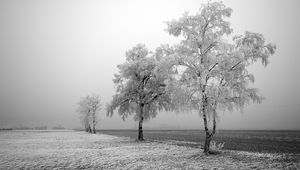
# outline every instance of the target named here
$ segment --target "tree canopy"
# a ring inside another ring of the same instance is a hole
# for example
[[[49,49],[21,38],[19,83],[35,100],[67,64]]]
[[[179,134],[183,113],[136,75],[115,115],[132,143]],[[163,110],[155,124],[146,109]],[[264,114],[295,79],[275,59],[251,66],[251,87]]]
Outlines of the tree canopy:
[[[124,121],[129,115],[134,114],[134,119],[139,121],[140,130],[142,127],[142,122],[153,118],[157,115],[158,111],[164,109],[169,111],[169,102],[170,100],[169,95],[166,90],[166,81],[169,75],[161,73],[163,69],[160,69],[160,62],[159,57],[154,57],[157,55],[150,55],[152,54],[143,44],[139,44],[130,50],[126,52],[126,62],[122,64],[117,66],[119,70],[119,74],[115,74],[114,84],[116,85],[117,93],[113,97],[111,103],[107,105],[107,113],[111,116],[114,112],[114,110],[118,108],[118,112]]]
[[[227,110],[231,111],[235,108],[241,109],[251,101],[259,103],[264,99],[258,94],[258,90],[250,85],[254,82],[254,76],[247,71],[248,66],[260,60],[265,67],[269,62],[269,58],[275,51],[275,45],[265,42],[263,35],[246,31],[244,35],[232,35],[233,30],[226,18],[230,17],[232,10],[219,1],[211,3],[203,4],[198,13],[194,15],[190,15],[186,13],[179,19],[167,23],[168,27],[167,30],[170,35],[181,38],[180,43],[171,47],[164,48],[169,53],[169,67],[181,68],[181,72],[177,73],[177,79],[168,85],[173,89],[173,100],[180,109],[185,109],[196,110],[203,117],[206,134],[208,139],[205,152],[209,152],[209,144],[211,137],[215,134],[217,110]],[[209,131],[207,117],[213,117],[213,129]],[[227,37],[233,37],[231,40]]]
[[[119,74],[115,74],[115,79],[113,80],[116,86],[117,92],[113,97],[112,102],[107,106],[108,110],[108,115],[114,114],[112,113],[117,107],[119,113],[124,120],[129,115],[135,112],[135,119],[138,120],[139,118],[139,109],[138,105],[143,104],[145,108],[143,114],[145,121],[156,116],[158,110],[164,109],[168,110],[168,101],[169,97],[165,91],[165,83],[166,77],[159,73],[158,66],[158,60],[152,56],[150,56],[150,53],[143,44],[138,44],[137,46],[132,48],[132,50],[126,52],[126,62],[122,64],[117,66],[119,69]]]

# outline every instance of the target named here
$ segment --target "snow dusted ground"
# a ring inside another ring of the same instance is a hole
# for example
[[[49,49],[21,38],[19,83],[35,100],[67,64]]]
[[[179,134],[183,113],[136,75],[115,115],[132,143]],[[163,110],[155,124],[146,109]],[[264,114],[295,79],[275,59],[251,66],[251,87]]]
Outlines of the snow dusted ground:
[[[261,154],[257,153],[233,151],[225,151],[218,155],[211,155],[207,156],[202,154],[202,150],[184,146],[178,146],[176,141],[161,142],[157,141],[152,141],[138,142],[130,138],[113,136],[100,134],[89,134],[84,132],[74,131],[0,131],[0,169],[296,169],[300,169],[299,155]]]

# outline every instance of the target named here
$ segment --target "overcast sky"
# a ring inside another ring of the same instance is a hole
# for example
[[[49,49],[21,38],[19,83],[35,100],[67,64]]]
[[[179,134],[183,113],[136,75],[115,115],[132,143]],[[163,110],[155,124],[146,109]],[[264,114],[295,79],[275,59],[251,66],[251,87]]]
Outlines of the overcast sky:
[[[112,80],[114,75],[117,71],[116,65],[123,63],[125,59],[124,53],[138,43],[145,43],[149,49],[153,50],[162,43],[175,43],[176,39],[171,37],[165,32],[166,26],[164,22],[179,18],[184,11],[196,12],[204,1],[194,0],[126,0],[103,0],[99,1],[71,0],[0,0],[0,126],[27,125],[33,126],[44,125],[53,126],[59,124],[69,128],[81,127],[76,111],[77,103],[81,97],[91,93],[97,93],[101,95],[103,104],[109,102],[115,90]],[[277,51],[270,59],[270,64],[265,68],[257,64],[249,69],[256,75],[255,87],[260,88],[260,93],[267,98],[261,105],[253,104],[247,106],[242,114],[238,112],[221,112],[218,129],[300,129],[300,79],[299,56],[300,24],[300,1],[296,0],[283,1],[263,0],[228,0],[223,3],[234,10],[230,20],[235,34],[242,34],[245,30],[261,33],[265,36],[266,40],[277,45]],[[202,119],[195,113],[183,113],[179,114],[162,112],[144,126],[150,128],[184,128],[203,129]],[[99,128],[109,129],[114,128],[135,128],[137,123],[130,118],[124,123],[117,113],[112,118],[106,117],[105,110],[101,110]]]

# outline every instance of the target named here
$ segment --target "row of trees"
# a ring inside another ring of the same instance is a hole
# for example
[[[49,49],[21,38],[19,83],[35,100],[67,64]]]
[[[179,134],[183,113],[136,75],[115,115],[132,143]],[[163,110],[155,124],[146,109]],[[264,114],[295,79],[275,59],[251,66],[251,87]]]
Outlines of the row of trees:
[[[269,56],[274,54],[276,47],[272,44],[267,44],[263,36],[257,33],[247,32],[243,35],[232,36],[233,31],[226,18],[230,17],[232,10],[219,1],[202,5],[197,14],[192,15],[185,13],[180,19],[167,22],[167,32],[171,35],[177,37],[181,40],[178,44],[172,46],[167,44],[159,46],[154,52],[149,51],[144,44],[139,44],[126,52],[126,62],[117,66],[120,72],[115,75],[114,82],[116,86],[116,93],[113,97],[112,101],[106,106],[108,116],[112,116],[116,109],[124,121],[129,115],[134,114],[134,119],[139,122],[138,136],[138,140],[144,140],[142,128],[143,122],[155,117],[160,110],[171,111],[197,111],[203,120],[206,137],[204,147],[204,152],[209,154],[210,143],[216,131],[217,120],[219,111],[232,111],[236,109],[242,110],[244,106],[250,102],[259,103],[263,100],[262,96],[258,95],[258,90],[250,85],[254,83],[254,75],[250,74],[246,68],[259,60],[265,67],[269,62]]]

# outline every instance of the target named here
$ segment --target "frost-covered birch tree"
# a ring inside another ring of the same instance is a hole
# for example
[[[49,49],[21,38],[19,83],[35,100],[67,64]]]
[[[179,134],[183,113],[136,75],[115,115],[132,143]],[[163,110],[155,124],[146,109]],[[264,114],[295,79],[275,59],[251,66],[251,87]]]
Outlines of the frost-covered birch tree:
[[[130,50],[126,52],[126,62],[117,66],[119,70],[119,74],[115,74],[115,77],[113,81],[116,86],[116,93],[113,97],[111,103],[107,105],[107,115],[112,117],[114,110],[118,109],[118,112],[124,121],[129,115],[134,114],[134,120],[138,121],[138,140],[144,140],[142,126],[143,122],[155,117],[160,109],[169,110],[169,103],[170,99],[168,94],[166,91],[166,86],[165,81],[167,80],[168,74],[163,74],[159,66],[160,58],[150,54],[152,53],[142,44],[138,44]]]
[[[230,17],[232,10],[220,2],[211,2],[203,5],[195,15],[191,15],[186,13],[179,19],[167,23],[168,26],[167,31],[171,35],[181,38],[181,43],[172,47],[165,46],[163,50],[169,52],[169,67],[178,69],[178,73],[176,74],[177,80],[169,84],[169,88],[173,90],[173,101],[180,110],[185,109],[196,110],[203,119],[206,136],[204,147],[204,153],[210,153],[210,143],[216,131],[217,117],[217,112],[221,110],[226,111],[231,111],[234,109],[241,109],[250,102],[259,103],[264,99],[258,94],[258,90],[250,85],[254,82],[254,75],[250,74],[247,69],[249,65],[259,61],[266,67],[269,62],[269,56],[275,53],[275,45],[266,43],[263,35],[246,31],[244,35],[232,35],[232,29],[226,18]]]
[[[78,104],[77,111],[79,113],[80,119],[84,125],[85,127],[85,131],[87,132],[91,132],[90,119],[90,113],[91,113],[88,106],[87,102],[86,97],[82,98],[81,98],[79,102],[76,104]]]
[[[91,121],[93,122],[91,122],[93,129],[92,133],[96,133],[96,127],[95,129],[97,122],[98,124],[98,119],[97,115],[101,109],[101,101],[100,96],[96,94],[92,94],[91,96],[87,96],[88,104],[89,109],[90,107],[91,115]]]
[[[85,126],[85,131],[88,132],[92,133],[96,133],[96,129],[95,127],[97,123],[97,115],[98,113],[101,109],[101,100],[99,95],[93,94],[91,95],[87,95],[86,97],[82,98],[78,104],[77,112],[79,112],[80,116],[80,118],[84,124]]]

